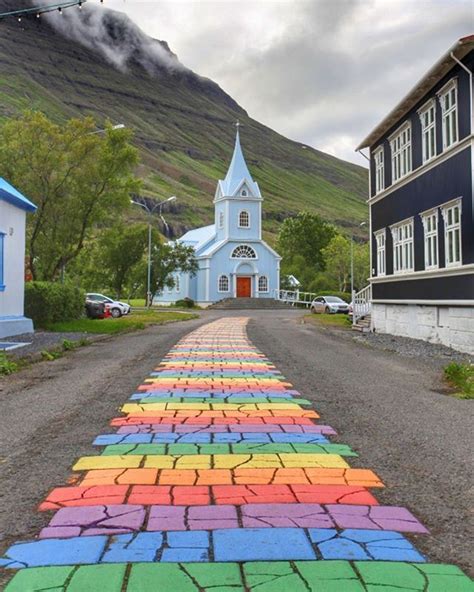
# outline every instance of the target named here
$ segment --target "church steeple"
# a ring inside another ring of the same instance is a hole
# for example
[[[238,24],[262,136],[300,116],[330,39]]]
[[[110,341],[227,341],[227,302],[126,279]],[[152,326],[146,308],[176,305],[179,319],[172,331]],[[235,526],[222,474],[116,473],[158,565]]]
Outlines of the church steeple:
[[[238,121],[235,126],[237,127],[233,156],[224,180],[219,181],[219,185],[221,197],[227,196],[230,197],[236,195],[237,192],[246,191],[248,196],[260,198],[261,197],[258,185],[253,179],[250,173],[244,157],[240,143],[239,129],[240,125]]]

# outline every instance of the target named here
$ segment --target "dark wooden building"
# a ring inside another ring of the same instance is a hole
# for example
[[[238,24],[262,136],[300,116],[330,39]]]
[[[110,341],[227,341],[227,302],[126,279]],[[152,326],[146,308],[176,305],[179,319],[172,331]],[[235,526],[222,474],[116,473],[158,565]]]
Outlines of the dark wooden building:
[[[442,343],[474,354],[474,152],[473,93],[474,35],[459,40],[430,70],[357,148],[370,148],[370,191],[369,195],[371,250],[372,328],[376,331],[419,338]]]

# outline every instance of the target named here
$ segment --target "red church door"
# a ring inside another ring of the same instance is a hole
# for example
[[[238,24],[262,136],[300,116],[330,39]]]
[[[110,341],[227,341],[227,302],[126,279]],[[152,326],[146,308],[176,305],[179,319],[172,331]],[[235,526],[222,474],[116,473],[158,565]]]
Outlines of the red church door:
[[[238,298],[243,297],[250,297],[251,295],[251,278],[249,277],[237,277],[237,296]]]

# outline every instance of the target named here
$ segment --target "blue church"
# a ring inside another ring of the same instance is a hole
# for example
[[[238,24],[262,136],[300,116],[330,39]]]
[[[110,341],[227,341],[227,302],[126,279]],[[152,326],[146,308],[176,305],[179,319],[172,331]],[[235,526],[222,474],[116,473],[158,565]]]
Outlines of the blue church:
[[[243,155],[237,125],[237,131],[233,156],[224,180],[218,181],[214,199],[215,211],[215,219],[214,224],[186,232],[178,241],[194,248],[199,270],[194,276],[188,273],[175,273],[173,286],[154,296],[154,304],[171,303],[186,297],[192,298],[199,306],[206,306],[226,298],[274,298],[279,285],[280,256],[262,240],[262,205],[263,199],[258,185],[252,178]]]

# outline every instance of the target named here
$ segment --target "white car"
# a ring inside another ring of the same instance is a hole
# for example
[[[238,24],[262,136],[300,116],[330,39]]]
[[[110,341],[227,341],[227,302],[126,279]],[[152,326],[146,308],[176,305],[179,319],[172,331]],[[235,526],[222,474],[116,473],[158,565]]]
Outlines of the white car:
[[[311,304],[310,309],[312,313],[322,313],[331,314],[342,313],[347,314],[349,311],[349,307],[348,303],[342,300],[341,298],[333,296],[322,296],[314,299]]]
[[[102,302],[109,305],[110,314],[115,318],[121,317],[122,315],[126,315],[130,313],[131,308],[129,304],[122,302],[114,300],[111,298],[99,293],[86,293],[86,300],[94,302]]]

